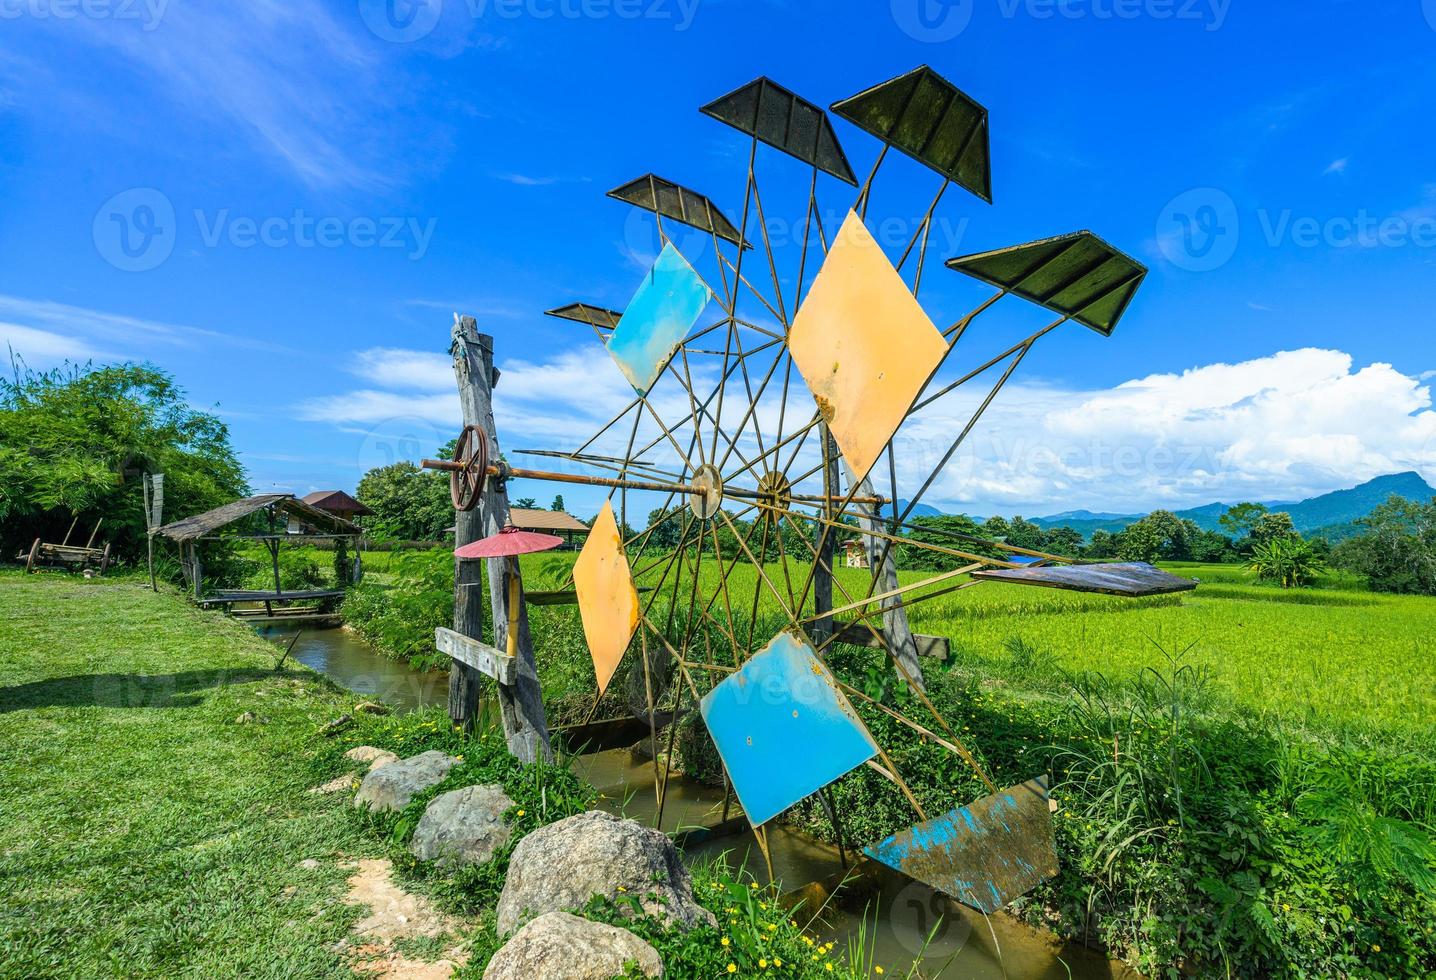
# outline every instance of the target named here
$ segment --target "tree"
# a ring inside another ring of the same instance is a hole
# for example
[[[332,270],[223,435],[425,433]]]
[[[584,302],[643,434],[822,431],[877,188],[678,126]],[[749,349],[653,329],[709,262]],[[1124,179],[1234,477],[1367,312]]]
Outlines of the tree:
[[[523,497],[516,500],[512,506],[523,509],[537,509],[536,499],[531,497]]]
[[[562,495],[558,494],[554,498],[550,508],[551,511],[558,512],[564,512],[566,509],[564,499]]]
[[[1085,553],[1086,557],[1097,559],[1107,559],[1116,557],[1118,552],[1118,537],[1108,530],[1102,529],[1093,530],[1090,542]]]
[[[1019,516],[1015,516],[1009,523],[1005,542],[1016,547],[1032,550],[1043,550],[1046,541],[1044,532],[1039,526]]]
[[[1300,534],[1295,530],[1291,515],[1285,512],[1264,513],[1252,528],[1249,534],[1249,541],[1253,547],[1277,540],[1300,540]]]
[[[1264,504],[1247,502],[1232,506],[1218,519],[1218,523],[1227,530],[1232,538],[1237,539],[1249,536],[1262,517],[1268,513],[1268,509]]]
[[[1423,505],[1394,495],[1369,515],[1356,523],[1364,529],[1364,533],[1339,544],[1333,551],[1333,563],[1366,576],[1373,591],[1436,595],[1436,497]]]
[[[1065,557],[1075,557],[1082,553],[1084,544],[1082,536],[1077,530],[1068,526],[1061,526],[1047,529],[1043,546],[1039,550]]]
[[[945,548],[983,554],[993,558],[1007,553],[980,546],[962,537],[986,537],[983,527],[979,527],[972,519],[964,515],[919,516],[910,521],[906,538],[911,541],[937,545]],[[946,571],[968,563],[966,559],[904,544],[897,548],[895,559],[899,568],[935,571]]]
[[[441,540],[446,529],[454,524],[455,516],[449,490],[449,478],[442,473],[423,470],[407,460],[368,471],[361,479],[356,490],[356,497],[375,513],[367,521],[367,529],[372,536],[380,538],[433,541]]]
[[[1160,555],[1163,540],[1156,525],[1144,518],[1123,530],[1117,537],[1117,557],[1125,561],[1155,562]]]
[[[165,473],[164,521],[203,512],[248,494],[247,480],[230,444],[227,426],[215,415],[194,409],[172,376],[150,365],[127,363],[97,368],[73,366],[42,373],[18,369],[11,380],[0,379],[0,546],[8,557],[38,537],[58,542],[74,520],[86,537],[98,519],[105,519],[98,539],[111,542],[113,555],[124,558],[142,555],[147,535],[142,503],[141,478],[143,473]]]
[[[1256,543],[1249,566],[1262,580],[1275,581],[1285,589],[1310,585],[1325,568],[1325,564],[1309,543],[1298,538],[1276,537],[1269,541]]]
[[[1125,560],[1152,562],[1158,560],[1185,560],[1190,558],[1190,541],[1199,530],[1193,522],[1179,518],[1171,511],[1157,510],[1126,528],[1119,536],[1118,555]]]
[[[647,518],[647,526],[652,529],[648,542],[649,546],[659,551],[668,551],[676,548],[681,537],[684,520],[683,514],[676,514],[659,508],[651,511]],[[686,504],[680,509],[687,510]]]

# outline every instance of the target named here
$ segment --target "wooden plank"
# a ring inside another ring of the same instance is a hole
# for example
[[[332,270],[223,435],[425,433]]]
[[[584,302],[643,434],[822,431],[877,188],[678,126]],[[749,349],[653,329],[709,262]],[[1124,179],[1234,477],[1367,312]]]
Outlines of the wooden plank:
[[[517,677],[517,659],[494,647],[445,627],[437,627],[436,632],[436,647],[456,661],[493,679],[501,684],[512,685]]]
[[[883,644],[873,632],[860,621],[840,621],[838,625],[839,633],[835,641],[874,649],[883,649]],[[950,652],[950,641],[948,637],[925,635],[913,635],[918,656],[943,661],[948,659]]]
[[[519,578],[515,638],[518,665],[512,683],[498,685],[498,698],[507,744],[512,755],[523,763],[554,760],[536,664],[518,562],[495,557],[486,561],[494,645],[506,648],[510,624],[510,577]],[[490,460],[503,458],[493,411],[493,389],[500,377],[494,365],[493,338],[479,333],[474,318],[456,316],[451,335],[451,350],[464,423],[481,427],[487,437]],[[489,479],[477,510],[456,514],[455,546],[459,547],[498,532],[505,526],[510,511],[507,490],[502,480]],[[461,587],[462,565],[478,566],[480,562],[456,560],[455,626],[473,637],[482,613],[465,608],[470,604],[477,605],[481,589]],[[450,706],[452,712],[461,693],[465,711],[477,711],[477,698],[457,668],[451,675]]]
[[[577,592],[573,590],[563,590],[559,591],[551,591],[525,592],[523,598],[527,604],[537,606],[547,606],[578,605]],[[640,594],[652,591],[652,587],[643,587],[636,589]]]
[[[974,572],[972,578],[1083,592],[1132,597],[1152,596],[1193,590],[1199,585],[1196,581],[1173,575],[1146,563],[1145,562],[1040,567],[1019,569],[986,570]]]
[[[895,604],[883,614],[883,632],[888,641],[889,650],[899,668],[899,676],[906,674],[909,681],[921,690],[925,690],[925,684],[914,637],[911,630],[905,605]],[[862,538],[877,593],[889,593],[899,587],[895,557],[896,545],[881,538],[875,533],[865,533]],[[859,526],[863,531],[881,533],[885,532],[885,524],[878,506],[858,503],[856,510]],[[874,492],[869,480],[864,479],[856,491],[856,497],[873,497]]]

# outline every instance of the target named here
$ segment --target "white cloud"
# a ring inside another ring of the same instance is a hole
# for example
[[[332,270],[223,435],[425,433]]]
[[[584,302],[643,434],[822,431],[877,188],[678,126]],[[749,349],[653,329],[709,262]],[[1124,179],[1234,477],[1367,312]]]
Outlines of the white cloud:
[[[1070,391],[1022,385],[1004,392],[957,463],[938,481],[940,499],[1002,509],[1037,506],[1058,509],[1138,510],[1156,505],[1189,506],[1220,500],[1303,498],[1397,471],[1416,469],[1436,478],[1436,419],[1429,387],[1381,362],[1355,369],[1350,354],[1306,348],[1233,364],[1217,364],[1132,380],[1106,391]],[[961,417],[954,412],[909,426],[905,434],[928,432],[934,442]]]
[[[424,389],[437,390],[454,384],[454,371],[451,359],[442,354],[391,348],[373,348],[357,353],[352,369],[355,374],[383,388],[392,389]]]
[[[1340,158],[1331,162],[1324,170],[1324,174],[1329,175],[1336,174],[1338,175],[1346,173],[1349,163],[1349,158]]]
[[[1030,382],[1009,384],[922,499],[952,510],[1040,514],[1079,508],[1125,511],[1246,499],[1299,499],[1400,470],[1417,469],[1436,479],[1436,413],[1425,381],[1379,363],[1359,368],[1341,351],[1309,349],[1135,379],[1106,390],[1082,391]],[[543,361],[505,360],[494,401],[504,447],[573,450],[632,401],[632,392],[600,346],[566,351]],[[420,418],[446,433],[458,427],[459,412],[447,356],[382,348],[357,354],[355,371],[377,386],[303,404],[300,416],[362,430],[399,418]],[[909,419],[897,436],[899,493],[905,497],[917,490],[986,392],[976,381]],[[669,375],[655,388],[650,400],[686,452],[692,433],[688,395]],[[646,413],[640,421],[635,447],[658,443],[646,456],[662,468],[675,468],[679,456]],[[725,393],[724,430],[731,436],[749,403],[737,372]],[[781,368],[756,412],[769,448],[777,427]],[[588,448],[590,452],[622,455],[633,430],[631,413]],[[796,373],[785,425],[789,434],[808,421],[813,410]],[[692,363],[699,398],[712,391],[722,359],[711,357]],[[816,441],[810,440],[788,472],[792,477],[816,464]],[[738,451],[751,460],[757,453],[752,424],[745,426]],[[873,478],[879,492],[887,492],[886,463]],[[751,378],[756,390],[767,361]],[[756,478],[748,473],[737,484],[751,486]],[[736,452],[724,471],[741,465]]]
[[[280,353],[295,353],[292,349],[239,335],[203,328],[111,313],[49,301],[35,300],[0,294],[0,315],[14,326],[61,336],[82,348],[85,356],[106,356],[145,355],[153,344],[159,343],[179,347],[193,348],[216,344]],[[109,348],[118,353],[106,354],[100,347]]]
[[[104,355],[81,338],[6,322],[0,321],[0,349],[13,353],[31,367],[47,367],[67,360],[80,361]]]

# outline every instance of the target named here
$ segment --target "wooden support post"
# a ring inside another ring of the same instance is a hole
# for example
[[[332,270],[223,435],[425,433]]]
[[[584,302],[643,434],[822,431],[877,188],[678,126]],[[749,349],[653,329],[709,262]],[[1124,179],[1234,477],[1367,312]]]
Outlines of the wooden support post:
[[[491,613],[494,626],[494,646],[501,649],[509,647],[510,589],[519,595],[515,643],[516,676],[513,684],[496,684],[509,752],[524,763],[553,757],[517,565],[497,557],[487,560]],[[492,390],[499,377],[493,366],[493,338],[478,333],[474,318],[455,316],[451,346],[464,423],[481,427],[488,439],[489,458],[498,461],[501,453],[492,407]],[[477,510],[457,513],[456,548],[500,531],[508,520],[509,508],[506,486],[490,478]],[[455,560],[455,631],[481,641],[482,616],[478,561]],[[455,661],[450,680],[450,709],[456,723],[470,725],[477,710],[477,691],[482,675]]]
[[[892,654],[901,666],[900,674],[905,672],[915,685],[926,690],[915,641],[904,605],[883,613],[883,631]],[[896,545],[872,534],[864,534],[863,541],[877,595],[899,588],[895,556]],[[865,531],[886,533],[879,505],[855,503],[860,527]],[[875,496],[870,481],[865,479],[857,490],[856,497],[865,498]]]
[[[833,607],[833,564],[836,551],[836,530],[828,524],[815,523],[814,534],[820,549],[815,557],[817,564],[814,574],[814,614],[820,617],[813,622],[810,632],[815,642],[820,645],[832,635],[833,621],[830,612]],[[827,462],[823,472],[825,502],[823,506],[825,520],[834,521],[834,508],[833,497],[839,493],[839,450],[825,423],[819,425],[819,445],[824,458]]]
[[[193,593],[196,600],[200,599],[202,595],[202,565],[198,550],[198,542],[191,540],[190,545],[191,564],[193,572]]]
[[[279,542],[276,540],[266,540],[265,544],[271,553],[274,584],[275,588],[275,594],[278,595],[282,593],[280,568],[279,563]]]

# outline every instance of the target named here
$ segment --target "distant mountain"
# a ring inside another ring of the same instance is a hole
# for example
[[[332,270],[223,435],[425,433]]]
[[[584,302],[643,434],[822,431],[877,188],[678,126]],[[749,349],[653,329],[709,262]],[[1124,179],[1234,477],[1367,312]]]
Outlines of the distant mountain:
[[[1353,522],[1367,515],[1394,494],[1410,500],[1425,501],[1436,495],[1436,490],[1415,471],[1379,477],[1350,489],[1335,491],[1295,503],[1268,503],[1269,510],[1289,512],[1297,530],[1305,534],[1320,532],[1335,539],[1351,536]],[[1144,514],[1119,515],[1078,510],[1030,520],[1041,527],[1069,526],[1088,538],[1098,529],[1115,533],[1140,519]],[[1178,517],[1191,520],[1204,530],[1222,530],[1218,520],[1232,504],[1213,503],[1177,512]]]
[[[913,509],[910,517],[930,517],[943,516],[943,511],[931,505],[922,503],[918,503]],[[899,513],[901,513],[908,507],[909,502],[905,500],[899,499],[897,504]]]
[[[1436,495],[1436,491],[1415,471],[1380,477],[1348,490],[1335,491],[1285,508],[1290,514],[1297,529],[1304,532],[1331,525],[1347,524],[1367,515],[1394,494],[1410,500],[1424,502]]]

